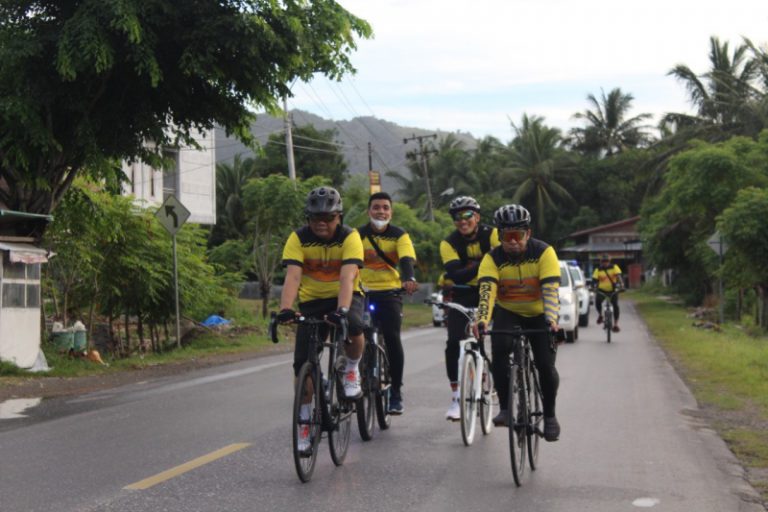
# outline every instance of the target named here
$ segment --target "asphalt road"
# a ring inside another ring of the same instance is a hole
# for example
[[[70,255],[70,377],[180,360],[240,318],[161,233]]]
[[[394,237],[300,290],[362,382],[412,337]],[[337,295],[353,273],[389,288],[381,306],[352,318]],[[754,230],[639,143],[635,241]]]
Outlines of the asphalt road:
[[[472,447],[462,445],[459,425],[443,419],[450,395],[444,371],[444,329],[420,329],[406,333],[406,414],[394,419],[390,431],[376,431],[373,442],[361,442],[354,423],[353,437],[344,467],[333,467],[324,439],[312,482],[303,485],[295,475],[290,448],[290,422],[292,390],[290,355],[273,356],[73,398],[45,401],[11,419],[0,419],[0,512],[58,511],[169,511],[401,511],[498,510],[611,512],[646,508],[661,511],[764,511],[725,444],[697,417],[697,404],[627,303],[622,304],[622,330],[609,346],[597,326],[582,328],[577,343],[561,346],[557,359],[561,378],[558,412],[563,431],[559,442],[542,444],[538,467],[517,489],[511,478],[506,432],[498,428],[488,436],[478,434]]]

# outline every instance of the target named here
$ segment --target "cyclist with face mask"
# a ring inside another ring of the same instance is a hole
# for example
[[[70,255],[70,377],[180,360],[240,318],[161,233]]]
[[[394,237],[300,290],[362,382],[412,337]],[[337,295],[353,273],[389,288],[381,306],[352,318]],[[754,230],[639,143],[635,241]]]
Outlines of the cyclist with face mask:
[[[474,198],[467,196],[459,196],[452,200],[448,207],[456,228],[440,245],[440,252],[445,272],[445,278],[453,283],[451,294],[452,301],[467,307],[477,307],[479,301],[477,274],[483,256],[493,248],[499,245],[498,235],[495,227],[480,223],[480,205]],[[452,393],[451,405],[446,413],[446,419],[457,422],[460,418],[458,370],[458,361],[460,354],[460,341],[465,338],[469,321],[462,313],[449,308],[446,321],[448,332],[445,353],[446,370]]]
[[[531,237],[531,214],[521,205],[511,204],[499,208],[494,215],[501,246],[492,250],[483,258],[478,275],[480,294],[477,323],[474,327],[475,337],[481,337],[492,318],[494,329],[510,330],[517,326],[523,329],[539,329],[554,332],[558,331],[560,269],[558,258],[553,248],[540,240]],[[542,332],[529,337],[541,384],[544,419],[544,438],[548,441],[556,441],[560,433],[560,426],[555,415],[555,403],[559,380],[559,375],[555,367],[556,345],[551,334]],[[497,426],[508,426],[509,414],[505,408],[508,397],[509,368],[508,361],[512,346],[511,335],[491,334],[492,370],[501,408],[499,413],[493,420]]]
[[[414,267],[416,256],[412,241],[406,231],[390,223],[393,213],[391,196],[385,192],[379,192],[370,196],[368,204],[369,223],[358,229],[364,248],[364,265],[361,271],[361,278],[370,303],[375,309],[375,317],[386,347],[392,380],[390,392],[389,413],[395,415],[403,414],[404,409],[401,390],[403,382],[404,354],[401,338],[402,310],[402,297],[400,291],[403,290],[410,295],[418,289],[418,283],[415,278]]]

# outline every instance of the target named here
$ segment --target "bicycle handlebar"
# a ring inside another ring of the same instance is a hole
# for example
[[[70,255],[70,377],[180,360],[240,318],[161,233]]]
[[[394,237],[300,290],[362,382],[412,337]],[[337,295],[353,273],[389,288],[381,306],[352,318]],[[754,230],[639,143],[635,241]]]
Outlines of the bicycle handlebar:
[[[430,299],[425,299],[424,302],[426,304],[436,306],[442,309],[448,308],[453,309],[465,315],[468,319],[473,320],[474,313],[476,310],[476,308],[470,308],[454,302],[445,302],[437,301]]]
[[[308,317],[303,315],[299,315],[289,323],[310,325],[327,324],[333,327],[341,329],[342,337],[346,343],[351,343],[348,334],[348,320],[344,317],[340,326],[323,319]],[[269,331],[270,339],[275,344],[279,342],[278,332],[277,328],[279,324],[276,317],[277,313],[273,311],[270,314]]]

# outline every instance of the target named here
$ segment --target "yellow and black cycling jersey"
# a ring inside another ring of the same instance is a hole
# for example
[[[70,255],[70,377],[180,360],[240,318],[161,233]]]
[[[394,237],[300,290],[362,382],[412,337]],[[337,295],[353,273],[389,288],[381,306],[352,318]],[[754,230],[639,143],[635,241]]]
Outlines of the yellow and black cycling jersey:
[[[478,309],[478,321],[487,325],[491,318],[495,304],[504,309],[522,316],[529,317],[545,314],[548,320],[556,322],[559,308],[558,290],[560,281],[560,268],[558,258],[553,248],[540,240],[530,239],[527,244],[525,252],[519,255],[511,255],[505,252],[502,247],[494,248],[483,259],[478,272],[478,280],[480,284],[480,299]]]
[[[303,303],[312,300],[338,297],[340,288],[340,276],[342,264],[354,264],[361,268],[363,264],[363,247],[358,231],[340,224],[331,240],[324,240],[316,236],[307,225],[291,233],[283,249],[282,266],[297,265],[302,267],[302,275],[299,290],[299,302]],[[356,277],[353,289],[357,292],[361,291],[359,272]]]
[[[456,230],[440,243],[440,254],[446,273],[446,278],[452,281],[456,284],[473,286],[477,286],[477,267],[484,255],[494,248],[500,245],[497,228],[483,224],[479,224],[476,239],[469,241]]]
[[[361,271],[361,280],[366,289],[377,291],[399,289],[403,281],[412,280],[414,276],[414,265],[416,256],[413,244],[407,232],[401,228],[390,224],[382,233],[375,233],[369,224],[368,224],[358,229],[364,247],[364,265]],[[389,262],[385,260],[373,246],[374,242]],[[399,264],[402,273],[396,268]]]
[[[598,283],[598,289],[605,292],[613,292],[616,288],[621,286],[621,271],[618,265],[614,264],[613,266],[607,269],[600,267],[594,270],[592,278]]]

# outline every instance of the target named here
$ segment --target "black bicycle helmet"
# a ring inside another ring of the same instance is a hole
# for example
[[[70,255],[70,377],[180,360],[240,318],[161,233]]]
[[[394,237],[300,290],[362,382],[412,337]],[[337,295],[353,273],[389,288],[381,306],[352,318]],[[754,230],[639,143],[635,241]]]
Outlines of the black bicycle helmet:
[[[494,220],[496,225],[499,229],[510,228],[530,228],[531,216],[527,209],[520,205],[514,204],[508,204],[497,209],[494,214]]]
[[[480,206],[478,202],[473,198],[469,196],[459,196],[454,198],[449,205],[449,213],[452,215],[460,211],[471,210],[480,213]]]
[[[306,215],[324,213],[342,213],[343,209],[341,196],[336,189],[326,186],[321,186],[310,191],[306,199],[305,211]]]

